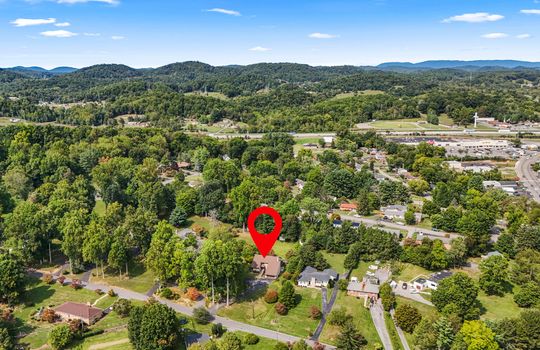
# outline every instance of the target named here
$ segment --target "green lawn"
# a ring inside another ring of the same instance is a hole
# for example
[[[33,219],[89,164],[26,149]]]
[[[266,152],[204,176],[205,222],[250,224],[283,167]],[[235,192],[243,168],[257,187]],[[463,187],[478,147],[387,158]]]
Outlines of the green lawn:
[[[393,277],[394,280],[399,281],[399,280],[403,281],[408,282],[419,276],[419,275],[428,276],[432,274],[432,272],[422,267],[407,263],[400,263],[403,267],[402,271],[398,274],[394,276]]]
[[[106,269],[105,278],[103,279],[101,275],[101,269],[99,269],[99,277],[97,269],[94,269],[90,278],[91,282],[110,285],[111,287],[115,286],[135,291],[141,293],[145,293],[155,284],[155,278],[152,272],[148,270],[146,270],[143,264],[139,262],[132,262],[129,267],[129,278],[124,276],[120,277],[117,271]]]
[[[334,310],[344,306],[347,309],[348,313],[352,315],[354,323],[358,329],[368,342],[368,349],[372,349],[375,343],[380,343],[380,340],[372,320],[369,310],[364,307],[364,298],[357,299],[356,297],[347,296],[345,292],[340,291],[333,308]],[[328,322],[324,328],[320,338],[321,342],[329,344],[335,344],[336,337],[339,335],[339,327],[330,325]]]
[[[228,228],[232,228],[231,224],[226,224],[219,221],[213,222],[211,218],[209,217],[193,216],[188,219],[188,223],[189,227],[193,227],[194,225],[198,225],[202,227],[207,231],[220,227]]]
[[[345,273],[344,262],[346,255],[347,254],[336,254],[324,252],[322,253],[330,265],[332,269],[333,269],[340,274]]]
[[[515,317],[522,311],[513,300],[513,294],[507,293],[502,297],[494,296],[490,296],[486,295],[483,291],[480,291],[477,299],[481,302],[482,306],[485,310],[483,310],[484,312],[481,316],[482,319],[499,319]]]
[[[369,125],[376,129],[391,130],[399,129],[408,130],[424,130],[415,123],[421,119],[401,119],[399,120],[381,120],[369,123]]]
[[[91,346],[96,345],[125,340],[128,339],[128,333],[127,329],[123,329],[118,331],[113,332],[105,333],[87,338],[81,341],[76,341],[71,345],[70,349],[84,350],[88,350]],[[129,350],[133,349],[129,341],[121,344],[115,345],[110,345],[103,349],[112,350]]]
[[[301,337],[309,337],[316,328],[319,322],[318,320],[313,320],[309,318],[310,307],[314,305],[321,308],[321,291],[317,289],[303,288],[296,288],[296,292],[299,296],[300,301],[296,307],[289,311],[286,316],[281,316],[277,314],[274,308],[274,304],[268,304],[263,300],[264,290],[258,293],[227,308],[219,309],[218,315],[242,322],[278,331],[282,331],[294,335]],[[274,289],[279,290],[280,286],[280,282],[275,282],[269,287]]]
[[[385,324],[389,334],[393,347],[393,349],[398,350],[403,350],[403,347],[395,326],[393,320],[391,316],[388,312],[385,312]]]
[[[96,200],[94,211],[97,215],[101,216],[105,214],[106,209],[106,205],[104,201],[102,200]]]
[[[349,277],[357,277],[360,281],[366,274],[366,273],[368,270],[369,265],[374,264],[371,262],[367,262],[361,261],[359,264],[359,266],[351,272],[351,276]]]

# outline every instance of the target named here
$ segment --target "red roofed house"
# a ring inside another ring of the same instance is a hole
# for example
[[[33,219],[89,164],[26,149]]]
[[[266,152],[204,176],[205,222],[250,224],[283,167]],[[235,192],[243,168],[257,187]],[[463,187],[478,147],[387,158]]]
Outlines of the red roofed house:
[[[101,309],[90,306],[91,305],[69,302],[67,302],[54,309],[57,315],[59,315],[64,321],[75,320],[80,320],[88,325],[92,325],[102,317],[103,313]]]
[[[357,209],[357,205],[352,203],[344,203],[340,204],[340,210],[345,211],[356,211]]]
[[[252,264],[252,270],[255,272],[260,273],[262,278],[276,279],[281,272],[281,261],[279,257],[275,256],[268,256],[264,257],[258,254],[254,256]]]

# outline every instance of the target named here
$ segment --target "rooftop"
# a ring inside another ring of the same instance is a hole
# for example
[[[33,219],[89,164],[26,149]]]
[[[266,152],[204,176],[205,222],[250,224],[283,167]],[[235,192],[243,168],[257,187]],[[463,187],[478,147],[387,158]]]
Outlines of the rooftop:
[[[103,311],[101,309],[90,306],[90,305],[71,302],[67,302],[55,308],[56,313],[57,312],[63,313],[81,318],[87,319],[91,319],[102,314]]]

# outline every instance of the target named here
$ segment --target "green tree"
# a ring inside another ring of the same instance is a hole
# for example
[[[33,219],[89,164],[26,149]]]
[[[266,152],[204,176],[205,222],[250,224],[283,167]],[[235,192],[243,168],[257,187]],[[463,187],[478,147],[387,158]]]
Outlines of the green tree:
[[[70,265],[70,270],[73,275],[74,272],[74,264],[80,263],[82,259],[82,251],[81,247],[83,246],[85,232],[88,221],[88,213],[83,209],[80,209],[66,213],[60,223],[60,229],[62,237],[61,251],[68,257]]]
[[[414,225],[417,223],[414,211],[410,210],[407,210],[404,215],[406,225]]]
[[[489,295],[504,295],[506,285],[508,282],[508,261],[502,256],[496,255],[484,260],[480,263],[480,268],[481,274],[479,282],[480,288],[485,291]]]
[[[472,317],[478,312],[477,307],[477,302],[478,288],[473,280],[468,276],[462,272],[458,272],[451,276],[440,281],[437,289],[432,292],[432,302],[440,312],[446,307],[453,304],[458,310],[459,315],[462,317]]]
[[[128,262],[129,254],[128,249],[125,243],[122,239],[117,239],[112,243],[108,257],[108,262],[109,266],[113,268],[118,269],[120,276],[122,273],[122,269],[125,265],[126,271],[126,276],[128,273]]]
[[[131,343],[136,350],[160,350],[173,349],[176,345],[179,338],[180,323],[174,310],[160,303],[150,303],[143,306],[138,306],[132,309],[128,325],[128,332]]]
[[[352,323],[346,323],[341,327],[341,331],[336,339],[336,343],[337,349],[344,350],[355,350],[364,348],[365,345],[367,345],[367,342],[360,332],[356,328]]]
[[[434,328],[437,334],[437,350],[448,350],[450,349],[455,337],[454,329],[451,322],[445,317],[441,316],[434,324]]]
[[[495,339],[495,333],[482,321],[476,320],[471,321],[465,321],[461,329],[458,333],[456,337],[456,342],[463,343],[466,347],[466,349],[475,350],[473,349],[491,350],[495,350],[499,349],[499,345],[497,343]]]
[[[152,271],[160,281],[166,281],[170,273],[169,264],[171,259],[170,250],[167,248],[171,241],[175,241],[177,238],[174,234],[172,226],[167,221],[160,221],[156,228],[155,232],[152,237],[150,247],[146,255],[145,262],[146,267]]]
[[[535,306],[540,305],[540,285],[534,282],[529,282],[521,287],[521,288],[514,296],[514,300],[518,306],[527,308]]]
[[[49,344],[53,349],[58,350],[64,349],[70,344],[73,339],[73,335],[68,325],[60,325],[55,327],[49,332],[48,341]]]
[[[3,327],[0,324],[0,349],[3,350],[12,350],[14,347],[14,342],[7,328]]]
[[[5,185],[6,190],[15,198],[21,199],[25,200],[32,189],[32,182],[22,167],[13,167],[5,172],[3,177],[3,181]]]
[[[398,326],[406,332],[411,333],[413,332],[415,328],[421,320],[422,316],[418,310],[414,307],[408,304],[402,304],[404,305],[399,305],[396,309],[394,317]]]
[[[14,303],[18,301],[20,297],[24,292],[27,284],[26,273],[22,259],[15,254],[6,253],[8,254],[0,253],[0,301],[11,303]]]
[[[94,262],[98,267],[101,263],[103,278],[104,276],[104,263],[107,259],[108,254],[110,247],[110,236],[101,223],[95,220],[90,222],[90,223],[86,230],[82,247],[83,257],[86,261]]]
[[[379,294],[385,311],[389,311],[394,307],[396,302],[396,298],[392,290],[392,288],[389,283],[384,283],[380,288]]]
[[[287,280],[283,282],[283,285],[279,292],[279,296],[278,299],[280,303],[284,304],[287,308],[289,310],[290,310],[296,306],[296,297],[294,287],[290,281]]]
[[[177,206],[172,212],[169,218],[169,220],[170,224],[176,227],[180,227],[184,225],[185,224],[187,219],[187,215],[185,211],[182,207],[178,206]]]

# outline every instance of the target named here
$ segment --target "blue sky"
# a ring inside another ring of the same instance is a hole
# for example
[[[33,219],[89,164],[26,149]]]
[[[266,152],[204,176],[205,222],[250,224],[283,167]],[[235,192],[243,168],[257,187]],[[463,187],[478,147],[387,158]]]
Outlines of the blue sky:
[[[196,60],[218,65],[264,62],[296,62],[317,65],[372,65],[389,61],[420,61],[434,59],[518,59],[540,61],[540,0],[244,0],[0,0],[0,67],[37,65],[49,68],[62,65],[81,67],[99,63],[121,63],[136,67],[154,67],[174,62]]]

